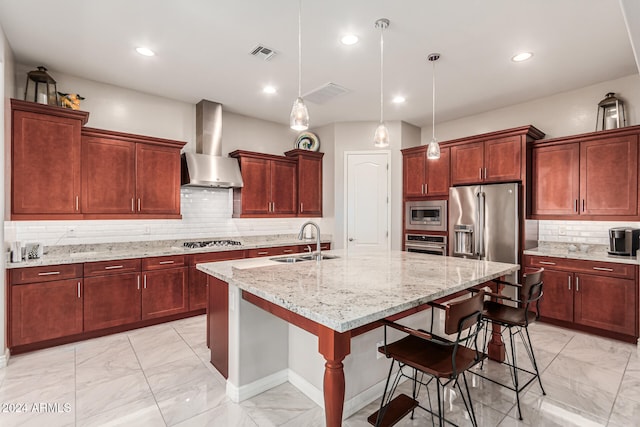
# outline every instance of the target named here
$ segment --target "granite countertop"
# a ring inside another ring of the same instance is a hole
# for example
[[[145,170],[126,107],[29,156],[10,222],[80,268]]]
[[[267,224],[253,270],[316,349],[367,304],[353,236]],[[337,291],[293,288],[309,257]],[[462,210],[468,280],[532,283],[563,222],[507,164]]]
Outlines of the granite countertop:
[[[203,238],[180,240],[145,241],[135,242],[71,245],[50,246],[44,248],[43,258],[26,260],[17,263],[7,262],[6,269],[29,267],[115,260],[122,259],[177,255],[183,255],[269,247],[308,244],[315,250],[316,238],[310,239],[298,240],[297,234],[286,234],[284,235],[243,236]],[[239,241],[241,245],[196,248],[190,249],[183,246],[183,242],[208,241],[211,240],[234,240]],[[321,243],[331,242],[331,235],[321,235]]]
[[[539,242],[538,248],[529,249],[524,251],[524,255],[547,256],[561,258],[573,259],[590,261],[607,262],[629,264],[639,264],[638,260],[636,256],[617,256],[608,254],[609,245],[596,245],[548,242]]]
[[[400,251],[350,252],[343,250],[322,251],[339,257],[320,261],[307,261],[292,263],[281,263],[265,258],[259,258],[198,264],[198,269],[230,284],[339,332],[344,332],[484,282],[519,270],[519,265],[413,253]]]

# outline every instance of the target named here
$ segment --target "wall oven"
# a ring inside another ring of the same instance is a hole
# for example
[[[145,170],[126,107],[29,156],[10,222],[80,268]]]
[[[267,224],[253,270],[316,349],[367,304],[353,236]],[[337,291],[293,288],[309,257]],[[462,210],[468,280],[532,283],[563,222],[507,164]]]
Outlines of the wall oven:
[[[447,236],[433,235],[423,235],[405,234],[405,251],[410,252],[447,256]]]
[[[433,200],[431,201],[407,201],[405,205],[405,226],[406,230],[430,231],[447,231],[447,200]]]

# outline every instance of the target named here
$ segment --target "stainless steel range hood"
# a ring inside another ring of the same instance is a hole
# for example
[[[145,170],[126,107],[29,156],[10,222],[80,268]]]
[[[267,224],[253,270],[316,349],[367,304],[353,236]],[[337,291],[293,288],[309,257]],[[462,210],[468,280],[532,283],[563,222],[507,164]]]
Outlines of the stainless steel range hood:
[[[221,188],[242,187],[243,183],[237,159],[222,156],[222,148],[221,144],[222,134],[222,105],[208,100],[201,100],[196,106],[196,152],[186,152],[182,154],[182,172],[181,185],[187,187],[208,187]]]

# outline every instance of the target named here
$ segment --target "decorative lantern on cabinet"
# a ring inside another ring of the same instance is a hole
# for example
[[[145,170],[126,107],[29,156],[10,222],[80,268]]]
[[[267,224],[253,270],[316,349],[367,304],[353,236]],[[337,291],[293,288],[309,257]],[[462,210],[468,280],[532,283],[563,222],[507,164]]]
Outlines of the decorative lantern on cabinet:
[[[39,66],[36,70],[31,71],[27,73],[27,80],[25,88],[25,100],[56,106],[58,105],[57,100],[57,96],[56,81],[47,73],[47,69],[43,66]]]
[[[615,93],[609,92],[602,101],[599,102],[597,116],[596,131],[614,129],[626,126],[626,119],[623,101],[615,96]]]

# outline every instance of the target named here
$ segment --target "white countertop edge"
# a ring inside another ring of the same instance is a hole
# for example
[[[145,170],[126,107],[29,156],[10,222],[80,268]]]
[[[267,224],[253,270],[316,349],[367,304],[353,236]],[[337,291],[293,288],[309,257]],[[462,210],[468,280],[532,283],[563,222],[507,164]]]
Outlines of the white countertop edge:
[[[338,332],[345,332],[418,306],[423,304],[491,280],[517,271],[521,268],[517,265],[499,273],[488,275],[482,279],[472,280],[464,284],[446,290],[444,289],[427,297],[421,298],[373,313],[367,315],[357,319],[353,319],[342,322],[338,322],[304,308],[300,307],[276,297],[259,289],[254,288],[216,271],[207,268],[207,263],[197,265],[197,269],[238,288],[248,292],[265,300]],[[273,265],[278,263],[269,260],[269,264],[264,265]]]

